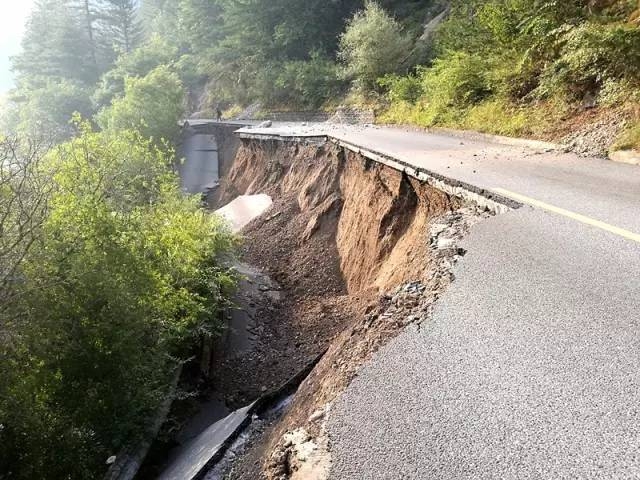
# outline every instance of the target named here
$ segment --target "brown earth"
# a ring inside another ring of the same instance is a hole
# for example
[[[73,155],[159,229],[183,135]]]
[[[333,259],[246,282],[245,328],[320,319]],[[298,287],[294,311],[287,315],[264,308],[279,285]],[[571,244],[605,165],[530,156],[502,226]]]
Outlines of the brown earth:
[[[329,403],[347,386],[359,368],[377,349],[396,335],[409,323],[420,321],[451,278],[445,275],[430,243],[430,221],[460,207],[461,201],[393,170],[331,144],[314,144],[244,141],[229,172],[215,196],[215,206],[221,206],[239,195],[265,193],[275,199],[272,208],[245,228],[242,261],[263,270],[282,287],[282,302],[262,309],[259,318],[263,327],[255,350],[221,366],[217,378],[219,390],[228,392],[230,406],[241,406],[288,379],[318,354],[328,349],[327,354],[301,386],[285,418],[264,430],[249,442],[251,446],[235,463],[228,479],[282,478],[282,468],[287,462],[279,445],[284,434],[304,425],[313,437],[319,434],[319,422],[309,422],[309,417]]]

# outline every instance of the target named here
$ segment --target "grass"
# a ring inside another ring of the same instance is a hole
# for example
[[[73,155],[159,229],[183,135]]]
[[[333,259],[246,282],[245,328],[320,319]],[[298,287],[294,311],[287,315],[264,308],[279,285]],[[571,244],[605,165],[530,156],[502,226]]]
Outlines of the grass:
[[[498,135],[518,137],[529,137],[542,138],[547,134],[561,121],[563,106],[552,102],[522,106],[518,106],[498,97],[492,97],[478,104],[464,108],[452,106],[447,108],[435,107],[424,101],[418,101],[415,105],[408,102],[397,102],[390,105],[379,117],[379,123],[400,124],[409,124],[424,127],[440,127],[469,130]]]
[[[613,151],[622,150],[640,150],[640,122],[636,122],[636,123],[624,131],[614,144],[612,148]]]

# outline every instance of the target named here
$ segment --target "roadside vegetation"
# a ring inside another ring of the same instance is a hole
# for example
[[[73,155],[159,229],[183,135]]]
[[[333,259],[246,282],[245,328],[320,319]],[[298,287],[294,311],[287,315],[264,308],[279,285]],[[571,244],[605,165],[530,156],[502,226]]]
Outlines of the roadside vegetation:
[[[78,134],[72,140],[44,151],[37,149],[25,152],[23,145],[6,138],[0,142],[0,232],[0,302],[0,470],[5,478],[97,478],[104,469],[106,459],[143,436],[159,406],[170,393],[171,379],[183,361],[190,357],[200,335],[218,332],[217,314],[234,286],[234,279],[220,261],[220,256],[232,254],[235,239],[219,219],[201,210],[198,199],[182,195],[177,177],[172,171],[173,154],[132,130],[93,131],[88,123],[77,123]]]
[[[185,80],[172,65],[176,55],[155,35],[146,44],[134,2],[121,1],[101,2],[99,11],[94,2],[37,1],[27,31],[22,55],[14,59],[18,85],[5,106],[0,141],[0,479],[100,479],[107,470],[107,459],[142,440],[166,398],[177,394],[171,390],[177,371],[196,351],[202,336],[220,333],[219,313],[235,287],[235,276],[226,268],[238,242],[225,223],[202,209],[200,198],[184,196],[175,168],[178,162],[174,149],[185,108]]]
[[[384,122],[413,123],[423,126],[444,126],[482,130],[505,135],[536,136],[553,135],[563,121],[595,107],[620,110],[620,117],[635,117],[640,81],[640,30],[637,24],[637,2],[621,1],[517,1],[474,0],[452,2],[450,15],[437,31],[433,58],[426,66],[414,66],[408,74],[389,76],[380,81],[386,90],[387,107],[382,117]],[[633,128],[625,134],[620,146],[637,147],[638,136]]]
[[[636,123],[640,74],[640,10],[636,0],[428,0],[350,0],[301,2],[297,0],[144,0],[138,11],[133,0],[94,1],[90,0],[40,0],[28,28],[25,52],[14,61],[19,87],[12,93],[4,122],[13,131],[55,131],[57,140],[73,133],[67,121],[74,111],[101,124],[139,124],[138,113],[151,97],[164,105],[148,118],[167,126],[149,125],[145,132],[159,127],[164,135],[171,136],[167,115],[175,115],[181,109],[212,117],[218,107],[234,115],[256,102],[264,109],[306,110],[331,109],[341,104],[374,108],[381,122],[471,129],[516,136],[553,137],[580,127],[582,115],[614,111],[629,124],[617,147],[639,147]],[[121,101],[130,96],[128,112]]]

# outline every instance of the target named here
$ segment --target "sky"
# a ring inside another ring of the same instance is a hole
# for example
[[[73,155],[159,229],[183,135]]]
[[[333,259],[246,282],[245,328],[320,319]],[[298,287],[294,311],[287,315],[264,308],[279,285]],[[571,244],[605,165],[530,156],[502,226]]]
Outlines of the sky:
[[[24,30],[24,26],[33,4],[34,0],[0,0],[0,94],[3,94],[13,87],[13,75],[10,69],[10,62],[9,57],[14,55],[20,51],[20,43]]]

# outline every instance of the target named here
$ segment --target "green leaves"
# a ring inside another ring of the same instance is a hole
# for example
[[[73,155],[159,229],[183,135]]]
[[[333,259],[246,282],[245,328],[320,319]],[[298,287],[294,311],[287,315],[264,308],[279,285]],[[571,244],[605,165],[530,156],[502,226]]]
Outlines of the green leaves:
[[[166,66],[160,66],[141,78],[130,77],[125,80],[125,93],[123,97],[114,99],[111,106],[101,111],[98,117],[98,123],[104,130],[119,131],[133,129],[138,131],[146,138],[154,138],[156,142],[166,141],[171,142],[176,140],[179,133],[178,122],[184,112],[184,100],[185,94],[180,78]]]
[[[406,58],[410,55],[411,39],[403,33],[401,25],[381,8],[377,3],[371,1],[366,4],[365,10],[357,13],[349,23],[346,30],[340,38],[340,49],[339,56],[344,65],[345,75],[354,81],[355,86],[364,90],[371,90],[376,88],[378,79],[386,74],[395,73]]]
[[[11,346],[0,339],[4,367],[11,366],[11,374],[0,376],[0,460],[3,471],[13,471],[13,478],[97,478],[102,474],[105,459],[133,441],[144,432],[150,418],[168,392],[168,384],[178,360],[188,358],[195,340],[201,332],[218,332],[218,314],[234,285],[234,278],[220,262],[221,256],[232,255],[236,240],[224,224],[199,208],[198,199],[183,197],[176,175],[169,170],[175,159],[133,130],[94,133],[86,123],[78,124],[79,137],[50,151],[43,172],[55,187],[48,202],[50,210],[41,226],[42,232],[20,266],[19,305],[4,315],[23,314],[19,322],[4,323],[14,325]]]

